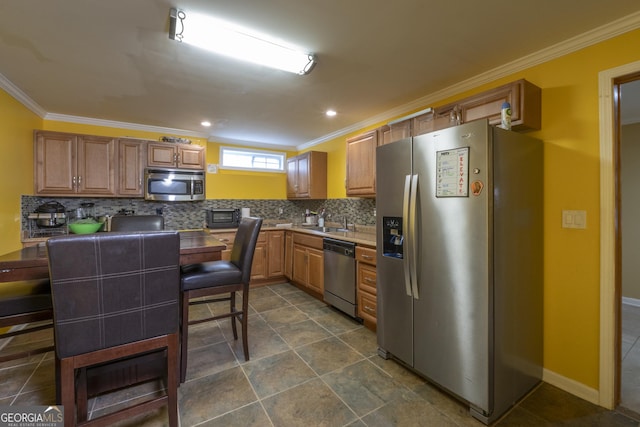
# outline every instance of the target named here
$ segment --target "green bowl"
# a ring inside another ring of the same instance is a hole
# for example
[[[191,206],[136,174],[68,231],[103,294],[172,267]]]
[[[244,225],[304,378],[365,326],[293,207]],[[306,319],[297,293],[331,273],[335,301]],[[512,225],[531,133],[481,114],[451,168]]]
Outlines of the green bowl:
[[[94,222],[90,223],[68,223],[68,227],[71,232],[75,234],[91,234],[96,232],[102,227],[103,223],[101,222]]]

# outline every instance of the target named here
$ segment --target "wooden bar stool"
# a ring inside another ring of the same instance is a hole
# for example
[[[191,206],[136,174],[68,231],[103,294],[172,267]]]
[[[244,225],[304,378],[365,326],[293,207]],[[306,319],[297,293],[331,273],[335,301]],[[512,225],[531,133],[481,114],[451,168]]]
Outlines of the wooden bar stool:
[[[204,322],[230,317],[234,339],[238,338],[236,320],[241,322],[243,346],[245,360],[249,360],[248,340],[247,336],[248,318],[249,284],[254,253],[262,222],[261,218],[246,217],[241,219],[234,241],[230,261],[221,260],[183,266],[181,270],[181,287],[182,309],[181,332],[181,382],[185,382],[187,366],[188,326]],[[220,301],[230,301],[229,312],[207,318],[189,321],[189,305],[210,303]],[[242,308],[239,312],[236,307],[236,292],[242,292]],[[193,298],[213,296],[227,294],[227,296],[194,301],[189,301]]]

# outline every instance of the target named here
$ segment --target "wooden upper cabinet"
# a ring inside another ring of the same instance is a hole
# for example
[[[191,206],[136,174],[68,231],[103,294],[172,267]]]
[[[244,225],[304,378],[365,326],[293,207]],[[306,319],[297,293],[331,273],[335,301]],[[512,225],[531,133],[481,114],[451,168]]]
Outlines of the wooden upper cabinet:
[[[512,110],[511,124],[514,131],[524,131],[537,130],[541,128],[541,89],[526,80],[522,79],[510,83],[455,102],[438,107],[429,112],[398,122],[389,125],[389,130],[385,135],[383,143],[390,143],[404,138],[418,135],[481,119],[488,119],[490,125],[499,125],[501,121],[501,110],[504,102],[509,102]]]
[[[116,196],[116,140],[108,137],[69,134],[56,132],[42,131],[36,131],[34,142],[34,191],[36,195],[59,196],[81,195],[86,196]]]
[[[118,139],[118,176],[119,180],[118,185],[118,195],[134,197],[144,197],[144,189],[143,182],[146,157],[146,143],[139,140]]]
[[[376,162],[375,159],[376,149],[378,145],[378,130],[373,130],[357,136],[347,139],[346,152],[346,195],[358,197],[375,197],[376,192],[375,177],[376,173],[375,166]]]
[[[204,148],[198,145],[190,144],[155,143],[149,143],[147,148],[148,152],[147,166],[152,167],[178,168],[183,169],[193,169],[204,170],[205,166],[205,155]]]
[[[482,119],[488,119],[490,125],[499,125],[501,121],[501,109],[504,102],[509,102],[511,106],[511,123],[513,131],[526,131],[537,130],[541,128],[541,89],[526,80],[522,79],[513,82],[464,99],[435,109],[435,130],[446,128],[454,125]]]
[[[300,155],[287,159],[287,199],[326,199],[327,195],[327,152],[310,151]]]

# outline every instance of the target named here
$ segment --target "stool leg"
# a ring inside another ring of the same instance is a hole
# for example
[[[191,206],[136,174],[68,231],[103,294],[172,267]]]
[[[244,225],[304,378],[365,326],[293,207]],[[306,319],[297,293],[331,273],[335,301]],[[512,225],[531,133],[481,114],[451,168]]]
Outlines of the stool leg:
[[[248,286],[245,285],[242,297],[243,298],[242,305],[242,310],[241,321],[242,331],[243,349],[245,357],[245,361],[249,361],[248,336],[248,299],[249,301],[248,292]]]
[[[180,342],[181,340],[180,363],[180,382],[184,383],[186,379],[187,363],[188,334],[189,320],[189,293],[189,291],[182,292],[182,308],[181,331]]]
[[[71,358],[60,359],[60,376],[61,382],[60,386],[61,402],[64,408],[64,426],[72,426],[76,425],[75,414],[76,416],[75,393],[75,376],[73,359]]]
[[[230,294],[230,313],[235,313],[236,311],[236,293],[237,292],[233,291]],[[235,316],[230,317],[230,318],[234,340],[237,340],[238,338],[236,323],[236,316]]]

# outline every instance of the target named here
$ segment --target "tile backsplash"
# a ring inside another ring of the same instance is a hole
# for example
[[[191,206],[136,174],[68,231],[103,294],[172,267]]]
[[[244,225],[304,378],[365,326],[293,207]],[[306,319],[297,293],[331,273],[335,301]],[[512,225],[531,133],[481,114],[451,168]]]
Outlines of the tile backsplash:
[[[203,228],[205,220],[205,210],[212,208],[250,208],[252,215],[279,222],[300,222],[306,210],[317,212],[324,208],[331,222],[342,222],[343,217],[347,217],[350,224],[375,226],[375,199],[365,199],[355,198],[297,201],[284,200],[254,199],[243,200],[233,199],[212,199],[195,202],[158,202],[139,199],[105,198],[51,198],[23,195],[21,201],[22,230],[28,230],[27,215],[35,211],[38,206],[50,201],[56,201],[62,204],[69,213],[69,218],[73,218],[73,212],[83,203],[95,203],[95,216],[114,215],[122,210],[131,211],[139,215],[144,215],[160,213],[164,216],[166,228],[174,230]]]

